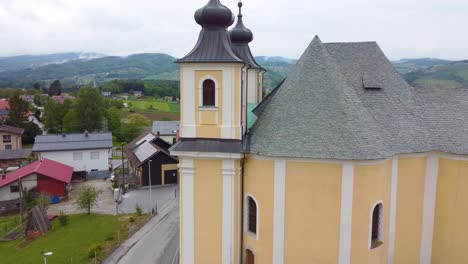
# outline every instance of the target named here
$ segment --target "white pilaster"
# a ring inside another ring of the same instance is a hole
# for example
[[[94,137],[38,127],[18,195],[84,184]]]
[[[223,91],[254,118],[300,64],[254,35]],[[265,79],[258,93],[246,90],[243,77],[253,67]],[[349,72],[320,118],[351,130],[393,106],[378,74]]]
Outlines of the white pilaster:
[[[347,162],[343,164],[342,173],[341,200],[340,228],[339,253],[339,257],[338,264],[350,264],[351,248],[351,242],[352,220],[353,193],[354,187],[354,164]]]
[[[394,252],[396,225],[396,221],[397,199],[398,173],[398,156],[394,156],[392,160],[391,188],[390,195],[390,209],[389,232],[388,258],[387,263],[389,264],[393,264],[394,256]]]
[[[234,261],[234,249],[233,251],[234,243],[234,200],[234,187],[235,169],[235,165],[234,160],[230,159],[222,160],[223,193],[222,198],[223,209],[222,212],[222,264],[232,264]]]
[[[194,163],[192,158],[180,157],[179,169],[182,179],[182,213],[183,211],[182,222],[183,233],[181,242],[182,244],[182,250],[181,255],[184,262],[183,264],[194,264],[194,196]]]
[[[434,224],[435,206],[436,198],[437,182],[439,162],[436,154],[429,154],[426,161],[426,172],[424,190],[424,198],[422,226],[421,248],[420,257],[420,264],[431,264],[432,247]]]
[[[286,166],[286,160],[275,160],[274,167],[274,205],[273,228],[273,264],[283,264],[284,256],[284,238],[285,198],[285,188]]]
[[[196,136],[195,113],[195,109],[196,105],[195,100],[195,92],[196,88],[195,79],[195,70],[192,68],[183,66],[185,67],[181,67],[183,81],[183,85],[181,86],[183,97],[181,103],[183,105],[182,109],[183,113],[183,123],[181,123],[181,137],[189,138],[193,138]]]

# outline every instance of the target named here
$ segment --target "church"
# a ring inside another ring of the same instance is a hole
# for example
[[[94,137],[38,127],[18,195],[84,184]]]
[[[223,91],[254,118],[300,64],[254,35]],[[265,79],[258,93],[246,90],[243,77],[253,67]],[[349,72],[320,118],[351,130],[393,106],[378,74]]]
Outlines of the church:
[[[255,60],[249,46],[253,40],[253,33],[246,27],[248,18],[240,3],[236,22],[234,13],[218,0],[211,0],[195,12],[195,20],[201,27],[198,40],[191,52],[177,61],[180,66],[181,96],[181,118],[178,142],[169,151],[179,159],[180,186],[180,264],[366,264],[427,264],[468,263],[468,98],[468,89],[433,90],[413,87],[406,83],[375,42],[326,43],[315,37],[299,59],[295,68],[281,84],[264,97],[262,84],[265,71]]]

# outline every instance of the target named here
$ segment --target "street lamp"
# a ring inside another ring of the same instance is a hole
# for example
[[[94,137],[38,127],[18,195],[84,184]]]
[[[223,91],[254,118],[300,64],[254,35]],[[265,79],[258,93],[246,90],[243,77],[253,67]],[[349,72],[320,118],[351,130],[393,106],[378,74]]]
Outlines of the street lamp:
[[[153,206],[152,195],[152,191],[151,174],[151,164],[152,160],[149,160],[148,164],[148,168],[149,176],[148,174],[149,182],[149,191],[150,201],[151,211],[151,215],[153,215]]]
[[[47,253],[43,253],[44,263],[45,264],[47,264],[47,256],[52,256],[53,254],[53,252],[45,252]]]

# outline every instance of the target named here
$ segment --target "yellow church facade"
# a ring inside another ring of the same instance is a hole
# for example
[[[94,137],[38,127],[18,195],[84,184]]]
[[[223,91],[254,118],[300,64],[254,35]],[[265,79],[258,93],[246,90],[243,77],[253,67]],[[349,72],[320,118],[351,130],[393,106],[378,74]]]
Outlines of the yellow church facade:
[[[376,43],[323,43],[317,36],[310,44],[287,79],[263,99],[262,81],[265,70],[255,62],[248,45],[253,39],[253,33],[244,26],[240,3],[237,24],[228,31],[234,20],[232,12],[217,0],[211,0],[195,13],[195,20],[202,28],[194,49],[180,60],[181,104],[180,140],[171,148],[171,154],[179,157],[180,183],[180,264],[228,264],[365,263],[399,264],[412,263],[468,263],[468,192],[468,138],[464,136],[467,108],[463,91],[420,91],[410,86],[398,75]],[[248,110],[248,104],[258,104],[251,114]],[[253,113],[256,119],[254,124],[250,118]]]

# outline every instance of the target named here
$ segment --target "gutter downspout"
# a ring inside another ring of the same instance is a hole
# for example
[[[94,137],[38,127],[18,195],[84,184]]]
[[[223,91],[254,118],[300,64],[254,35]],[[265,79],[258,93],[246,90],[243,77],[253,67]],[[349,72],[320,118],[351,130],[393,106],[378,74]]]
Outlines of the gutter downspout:
[[[239,205],[240,213],[240,218],[239,225],[240,223],[239,238],[240,245],[239,248],[240,253],[239,256],[239,264],[243,262],[243,238],[244,220],[243,222],[244,216],[244,169],[245,159],[246,155],[244,150],[242,159],[240,162],[240,174],[239,172],[240,180],[240,201]],[[241,88],[241,125],[242,123],[242,117],[243,119],[242,110],[243,106],[242,105],[244,85],[245,87],[245,116],[245,134],[243,128],[241,134],[242,141],[242,145],[244,145],[245,135],[246,134],[248,129],[247,117],[247,113],[248,97],[247,99],[248,91],[248,64],[244,64],[244,65],[241,69],[242,71],[241,78],[246,67],[246,73],[245,82],[242,82]],[[242,77],[241,80],[242,81]]]

